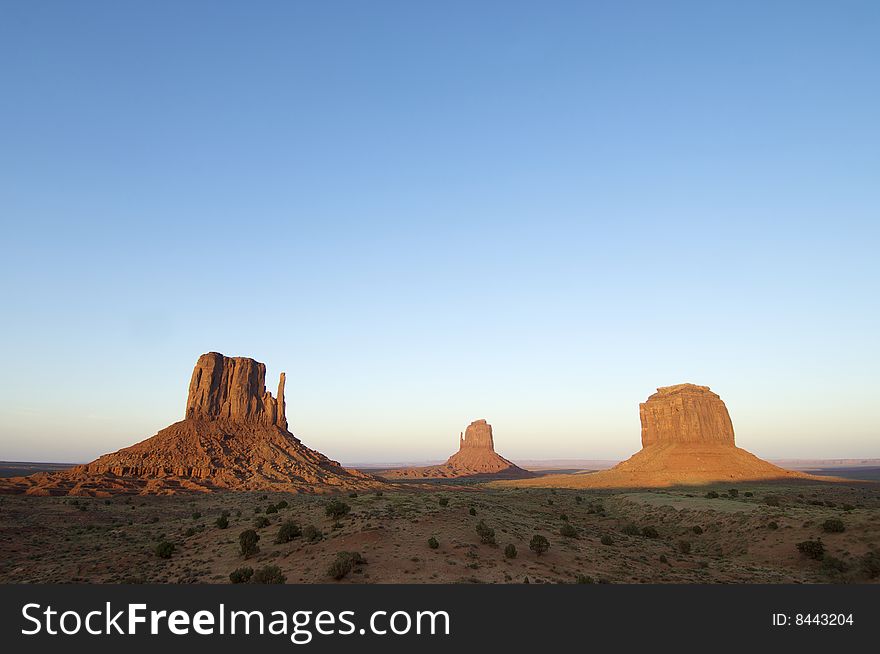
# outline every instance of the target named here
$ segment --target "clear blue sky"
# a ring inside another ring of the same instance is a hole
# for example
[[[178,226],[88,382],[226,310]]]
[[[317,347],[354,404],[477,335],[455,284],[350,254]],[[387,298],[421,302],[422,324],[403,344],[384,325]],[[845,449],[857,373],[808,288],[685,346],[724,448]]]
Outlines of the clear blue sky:
[[[20,2],[0,4],[0,217],[3,229],[0,401],[0,459],[85,460],[140,440],[182,417],[191,368],[203,351],[251,356],[268,364],[271,388],[286,370],[290,423],[304,442],[342,461],[428,460],[447,457],[468,421],[485,416],[494,426],[498,449],[511,458],[620,458],[639,449],[638,405],[658,386],[688,381],[711,386],[728,403],[740,445],[768,457],[880,457],[878,433],[880,172],[880,3],[872,1],[588,2]]]

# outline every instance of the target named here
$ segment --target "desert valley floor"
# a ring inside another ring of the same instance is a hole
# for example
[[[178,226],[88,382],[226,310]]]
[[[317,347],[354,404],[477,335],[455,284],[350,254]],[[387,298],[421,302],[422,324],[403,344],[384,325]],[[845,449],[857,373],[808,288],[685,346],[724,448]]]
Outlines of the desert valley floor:
[[[880,570],[880,490],[876,483],[824,483],[789,481],[647,490],[575,490],[528,488],[489,488],[477,484],[397,485],[386,491],[324,495],[230,492],[160,496],[116,496],[111,498],[0,496],[0,583],[227,583],[236,568],[277,566],[288,583],[774,583],[786,582],[836,583],[877,581]],[[250,528],[259,535],[259,551],[246,559],[240,554],[239,535]],[[329,570],[341,551],[357,553],[343,578],[336,580]],[[307,534],[282,543],[274,542],[282,524],[293,520]],[[326,504],[335,498],[351,508],[338,522],[326,516]],[[528,545],[535,534],[546,536],[550,549],[539,557]],[[494,531],[495,544],[481,542],[478,524]],[[174,545],[166,559],[156,551],[163,541]],[[515,558],[504,553],[511,543],[517,549]],[[815,556],[815,547],[824,548],[824,556]]]

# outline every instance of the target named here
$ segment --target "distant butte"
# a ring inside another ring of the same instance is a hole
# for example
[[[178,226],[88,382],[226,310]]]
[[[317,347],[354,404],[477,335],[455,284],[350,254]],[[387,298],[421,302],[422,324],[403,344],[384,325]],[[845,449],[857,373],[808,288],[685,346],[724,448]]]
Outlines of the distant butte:
[[[307,447],[288,430],[284,396],[285,374],[281,372],[277,398],[265,389],[265,365],[250,358],[228,357],[212,351],[199,357],[191,378],[184,419],[162,430],[152,437],[87,464],[62,471],[0,480],[0,492],[40,495],[83,495],[106,496],[118,493],[169,494],[182,491],[243,490],[264,490],[298,492],[320,492],[384,487],[382,480],[348,468]]]
[[[627,460],[605,471],[570,475],[550,475],[536,479],[509,483],[519,486],[590,488],[643,488],[701,484],[724,481],[731,482],[796,478],[819,479],[813,476],[780,468],[761,459],[735,445],[733,425],[724,401],[707,387],[687,383],[658,388],[640,407],[642,449]]]
[[[503,479],[532,477],[534,473],[524,470],[495,452],[492,427],[484,418],[471,423],[463,434],[460,434],[459,451],[453,455],[443,465],[390,470],[379,473],[384,477],[390,479],[442,479],[472,477]]]

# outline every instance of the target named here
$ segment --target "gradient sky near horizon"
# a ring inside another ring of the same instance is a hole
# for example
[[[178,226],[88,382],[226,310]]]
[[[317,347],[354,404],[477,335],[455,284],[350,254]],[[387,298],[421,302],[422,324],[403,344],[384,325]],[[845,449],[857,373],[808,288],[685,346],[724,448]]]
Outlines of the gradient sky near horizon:
[[[0,5],[0,217],[3,235],[0,394],[0,460],[83,461],[136,442],[182,417],[191,368],[200,354],[211,350],[266,361],[271,389],[284,369],[291,429],[307,444],[342,462],[427,461],[448,457],[469,421],[485,417],[494,426],[497,449],[509,458],[624,458],[640,448],[638,406],[658,386],[688,382],[709,385],[728,403],[739,445],[768,458],[880,457],[878,436],[880,171],[880,3],[871,1],[573,2],[22,2]]]

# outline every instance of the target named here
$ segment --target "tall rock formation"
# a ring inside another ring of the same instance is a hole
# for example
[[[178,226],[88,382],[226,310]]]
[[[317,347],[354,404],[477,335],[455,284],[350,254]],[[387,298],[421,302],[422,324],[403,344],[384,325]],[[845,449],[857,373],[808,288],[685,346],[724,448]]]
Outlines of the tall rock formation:
[[[265,365],[250,358],[224,356],[213,351],[198,358],[191,378],[184,419],[158,432],[155,436],[84,465],[59,472],[0,480],[0,492],[20,492],[43,495],[87,495],[106,496],[114,493],[169,494],[180,491],[243,490],[267,490],[297,492],[317,492],[379,488],[385,485],[381,480],[348,468],[307,447],[288,430],[284,401],[285,374],[281,372],[277,398],[265,389]]]
[[[586,488],[638,488],[701,484],[725,481],[731,482],[791,478],[816,478],[809,475],[783,469],[764,461],[735,445],[733,425],[724,402],[707,387],[687,383],[660,388],[639,406],[640,412],[642,450],[609,470],[585,474],[565,475],[552,475],[514,484],[532,486]]]
[[[225,418],[242,423],[275,425],[284,430],[288,427],[285,412],[284,391],[285,373],[281,372],[277,398],[267,391],[265,385],[266,368],[264,364],[246,357],[226,357],[220,353],[213,352],[200,356],[195,366],[190,383],[185,415],[185,419],[200,419],[209,420]]]
[[[419,479],[473,477],[502,478],[524,478],[533,476],[533,473],[520,468],[495,452],[492,428],[484,418],[471,423],[459,438],[459,451],[448,459],[443,465],[382,471],[381,476],[391,479]]]

